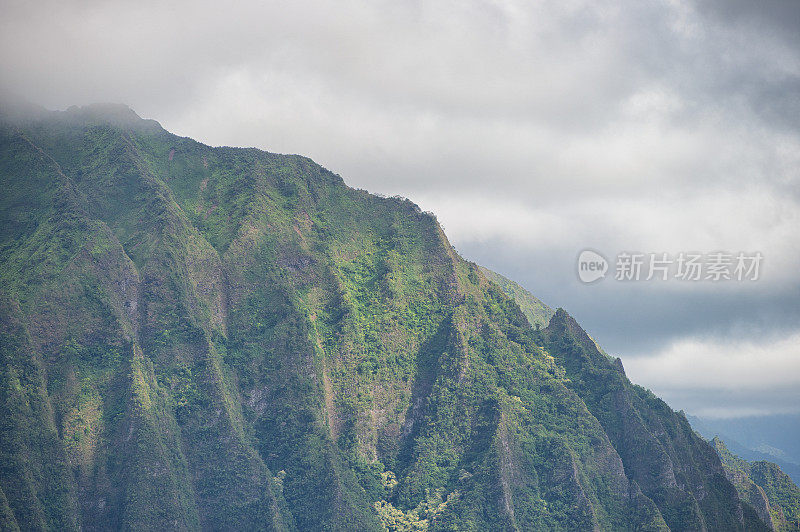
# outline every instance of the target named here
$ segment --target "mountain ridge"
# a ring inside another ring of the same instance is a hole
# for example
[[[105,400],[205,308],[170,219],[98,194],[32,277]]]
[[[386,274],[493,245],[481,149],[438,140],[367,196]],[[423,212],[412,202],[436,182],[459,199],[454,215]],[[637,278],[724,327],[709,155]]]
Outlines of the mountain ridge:
[[[798,419],[797,415],[773,415],[775,416],[753,417],[729,420],[701,418],[693,416],[687,416],[692,426],[705,438],[712,441],[714,437],[719,437],[731,452],[751,462],[758,461],[767,461],[775,463],[792,478],[795,483],[800,482],[800,467],[794,454],[789,453],[777,448],[784,447],[786,442],[791,442],[796,429]],[[742,433],[739,425],[745,425],[744,420],[753,427],[749,433]],[[769,443],[771,448],[759,450],[760,445]],[[753,441],[754,434],[759,434],[759,440]],[[782,451],[775,454],[775,450]],[[743,437],[744,441],[739,440]],[[768,455],[767,450],[771,451]]]
[[[458,257],[434,217],[403,198],[382,198],[347,187],[342,178],[304,158],[239,148],[213,148],[172,134],[117,107],[100,107],[5,120],[0,128],[0,177],[8,193],[0,202],[2,356],[0,397],[9,414],[0,428],[0,514],[4,527],[32,529],[266,529],[271,530],[500,529],[756,529],[764,525],[726,479],[715,451],[691,431],[686,420],[631,383],[563,309],[556,310],[546,327],[534,328],[520,307],[476,265]]]
[[[743,500],[747,500],[757,511],[762,520],[771,525],[772,530],[782,531],[800,530],[800,490],[780,468],[777,464],[764,461],[749,462],[731,453],[723,441],[716,437],[711,442],[721,459],[726,475],[736,488]]]

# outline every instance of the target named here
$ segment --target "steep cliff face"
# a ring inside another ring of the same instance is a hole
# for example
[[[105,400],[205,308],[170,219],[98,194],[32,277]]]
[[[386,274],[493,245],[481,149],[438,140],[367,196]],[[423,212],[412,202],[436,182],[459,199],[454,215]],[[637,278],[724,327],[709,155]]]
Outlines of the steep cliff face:
[[[763,461],[756,461],[751,464],[749,473],[750,477],[755,484],[762,488],[770,504],[771,513],[776,530],[800,530],[800,488],[774,463]]]
[[[0,430],[0,519],[5,527],[28,529],[162,529],[379,530],[391,522],[442,530],[672,529],[744,529],[749,518],[711,448],[694,435],[679,415],[628,382],[615,366],[587,346],[578,326],[560,310],[545,331],[532,328],[519,306],[477,267],[456,255],[436,221],[407,200],[380,198],[346,187],[340,178],[303,157],[271,154],[252,149],[212,148],[171,134],[120,106],[103,106],[4,121],[0,129],[0,281],[0,397],[5,413]]]
[[[721,463],[713,448],[693,431],[683,415],[676,413],[650,392],[632,384],[626,377],[620,361],[600,352],[594,342],[566,312],[559,308],[545,331],[548,350],[564,368],[570,381],[568,385],[584,402],[601,424],[622,459],[627,477],[638,485],[644,495],[653,501],[671,530],[731,530],[743,527],[749,530],[765,526],[753,514],[752,508],[740,502],[734,488],[726,478]]]
[[[715,437],[711,442],[721,459],[726,475],[736,488],[742,499],[748,501],[755,508],[762,520],[769,524],[773,530],[780,531],[800,530],[800,490],[784,472],[776,464],[764,461],[749,462],[731,453],[722,441]]]
[[[770,528],[775,529],[775,524],[772,519],[769,501],[763,489],[752,481],[749,476],[750,466],[747,462],[731,454],[720,439],[716,438],[711,442],[720,457],[726,476],[734,486],[742,499],[750,504],[756,511],[760,519],[766,523]]]

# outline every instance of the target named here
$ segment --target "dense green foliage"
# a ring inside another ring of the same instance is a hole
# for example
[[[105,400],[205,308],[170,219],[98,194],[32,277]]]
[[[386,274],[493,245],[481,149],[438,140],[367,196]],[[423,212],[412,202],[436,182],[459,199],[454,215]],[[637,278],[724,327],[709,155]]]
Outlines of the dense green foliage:
[[[712,448],[693,434],[683,418],[647,392],[632,385],[564,311],[553,312],[530,295],[458,257],[434,218],[403,198],[381,198],[345,186],[341,178],[303,157],[271,154],[252,149],[213,148],[173,135],[121,106],[94,106],[5,121],[0,127],[0,321],[0,397],[4,410],[0,432],[0,525],[9,529],[492,530],[741,530],[751,526],[752,508],[740,501]],[[512,288],[519,305],[502,290]]]
[[[760,517],[777,531],[800,531],[800,488],[774,463],[762,461],[749,462],[731,453],[721,439],[713,438],[712,444],[720,457],[727,476],[735,486],[742,499],[748,501],[758,512]]]

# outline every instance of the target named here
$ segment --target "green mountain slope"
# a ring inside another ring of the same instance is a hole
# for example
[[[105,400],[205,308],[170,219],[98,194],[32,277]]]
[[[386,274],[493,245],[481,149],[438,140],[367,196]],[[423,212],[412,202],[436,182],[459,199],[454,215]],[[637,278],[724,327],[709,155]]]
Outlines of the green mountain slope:
[[[713,438],[712,444],[720,457],[727,476],[735,486],[743,500],[750,502],[757,510],[761,519],[771,524],[775,531],[793,531],[800,530],[800,488],[775,464],[764,461],[749,462],[731,453],[721,439]]]
[[[495,283],[519,305],[520,309],[526,317],[532,326],[547,327],[551,317],[554,315],[555,311],[549,307],[517,283],[489,269],[479,266],[480,271],[489,280]]]
[[[212,148],[171,134],[122,106],[93,106],[6,120],[0,127],[0,304],[0,396],[5,412],[0,430],[0,519],[4,527],[31,530],[110,529],[377,530],[410,526],[432,530],[545,530],[752,529],[753,509],[740,501],[712,448],[693,434],[683,418],[627,382],[620,369],[591,349],[567,313],[557,311],[547,329],[533,329],[521,308],[475,265],[457,256],[435,219],[405,199],[381,198],[345,186],[341,178],[305,158],[246,149]]]

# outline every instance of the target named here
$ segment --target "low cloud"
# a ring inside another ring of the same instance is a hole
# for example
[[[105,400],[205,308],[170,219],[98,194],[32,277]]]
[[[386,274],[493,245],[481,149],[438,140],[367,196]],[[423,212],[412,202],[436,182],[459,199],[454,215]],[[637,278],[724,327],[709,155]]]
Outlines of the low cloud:
[[[627,358],[626,367],[630,375],[645,378],[655,386],[675,389],[756,390],[800,386],[800,331],[788,337],[759,343],[749,342],[736,342],[713,339],[682,339],[671,344],[663,351],[645,356]]]
[[[738,341],[716,338],[688,338],[677,340],[655,354],[626,358],[624,362],[627,374],[635,381],[644,382],[657,393],[673,399],[676,408],[685,408],[699,415],[714,417],[728,417],[772,413],[800,413],[800,403],[783,404],[787,394],[794,398],[800,397],[800,330],[782,338]]]

